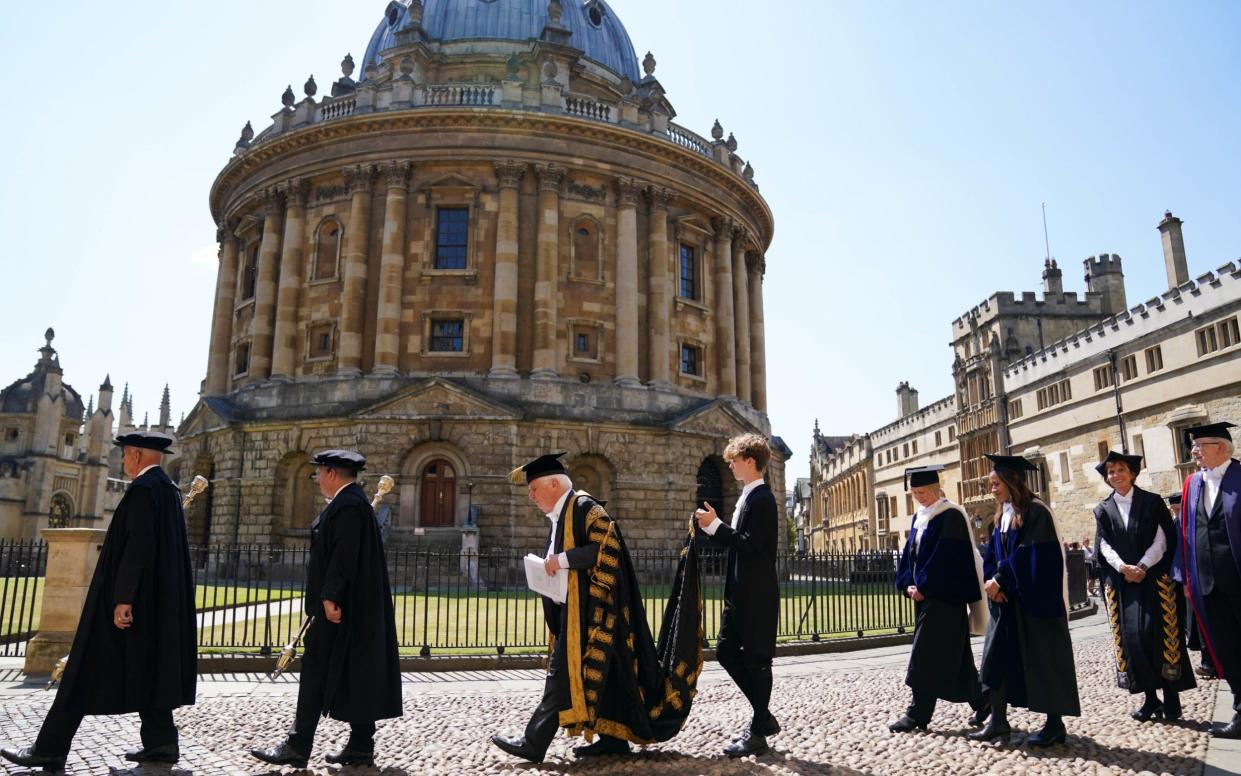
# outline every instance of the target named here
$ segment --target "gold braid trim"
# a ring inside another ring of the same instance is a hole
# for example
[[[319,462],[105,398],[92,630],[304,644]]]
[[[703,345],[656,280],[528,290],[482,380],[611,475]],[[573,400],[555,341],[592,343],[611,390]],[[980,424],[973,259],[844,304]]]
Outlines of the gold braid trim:
[[[571,708],[559,713],[560,726],[568,726],[587,718],[587,702],[582,675],[582,653],[580,631],[580,603],[578,576],[580,572],[570,568],[566,604],[567,609],[566,624],[566,660],[571,702]],[[567,499],[560,518],[565,528],[562,552],[566,552],[575,548],[574,529],[572,522],[573,510],[576,500]]]
[[[1163,619],[1163,655],[1165,663],[1171,666],[1179,666],[1181,658],[1179,618],[1177,608],[1177,596],[1174,581],[1166,574],[1158,579],[1157,583]]]
[[[1109,619],[1112,628],[1117,669],[1122,674],[1127,674],[1127,661],[1124,653],[1122,637],[1122,631],[1119,612],[1118,596],[1114,584],[1106,584],[1106,602]]]

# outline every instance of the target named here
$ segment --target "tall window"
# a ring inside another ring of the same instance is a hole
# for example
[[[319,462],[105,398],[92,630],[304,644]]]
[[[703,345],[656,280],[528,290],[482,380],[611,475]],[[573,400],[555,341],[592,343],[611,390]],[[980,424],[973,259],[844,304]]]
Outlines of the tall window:
[[[342,231],[339,223],[334,220],[327,220],[319,227],[316,237],[316,246],[314,262],[312,273],[312,280],[320,280],[333,278],[337,275],[342,238]]]
[[[261,241],[257,241],[247,249],[245,265],[242,274],[241,301],[253,299],[255,295]]]
[[[1217,326],[1220,345],[1221,348],[1228,348],[1241,342],[1241,331],[1239,331],[1238,320],[1234,317],[1221,322]]]
[[[1113,383],[1112,367],[1108,364],[1093,369],[1093,374],[1096,391],[1099,391],[1111,387]]]
[[[448,461],[441,459],[430,462],[424,469],[421,480],[421,508],[418,524],[422,527],[452,527],[455,523],[455,471]]]
[[[698,285],[697,258],[695,247],[684,244],[680,244],[680,290],[679,294],[682,298],[695,301],[700,300]]]
[[[250,342],[244,342],[237,345],[235,356],[235,367],[234,374],[238,376],[243,375],[248,373],[250,358]]]
[[[1125,382],[1131,381],[1137,378],[1139,374],[1136,355],[1130,355],[1121,360],[1120,366],[1121,376]]]
[[[703,373],[702,370],[702,353],[700,348],[690,345],[682,345],[681,350],[681,373],[687,375],[701,377]]]
[[[1148,373],[1162,370],[1164,365],[1162,355],[1161,346],[1157,345],[1145,351],[1145,356]]]
[[[1023,415],[1022,399],[1014,399],[1009,401],[1009,413],[1010,419],[1020,419]]]
[[[452,270],[462,270],[466,268],[466,261],[468,241],[468,208],[460,207],[438,207],[437,212],[435,269]]]
[[[1218,350],[1219,346],[1216,331],[1216,327],[1213,325],[1200,329],[1195,332],[1198,353],[1199,357],[1205,356]]]
[[[588,279],[596,279],[600,278],[599,243],[597,228],[591,220],[584,218],[575,223],[573,238],[573,273],[576,277]]]
[[[430,352],[464,352],[464,321],[459,319],[451,320],[433,320],[431,323]]]

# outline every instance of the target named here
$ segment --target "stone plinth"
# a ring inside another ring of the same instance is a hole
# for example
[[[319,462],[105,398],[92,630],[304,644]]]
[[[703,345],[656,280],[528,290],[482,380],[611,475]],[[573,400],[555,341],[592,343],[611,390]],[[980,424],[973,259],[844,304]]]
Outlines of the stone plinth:
[[[58,659],[67,655],[77,628],[86,596],[100,552],[106,531],[98,529],[42,529],[41,534],[48,545],[48,556],[43,593],[39,633],[28,643],[23,669],[25,673],[35,675],[48,674]]]

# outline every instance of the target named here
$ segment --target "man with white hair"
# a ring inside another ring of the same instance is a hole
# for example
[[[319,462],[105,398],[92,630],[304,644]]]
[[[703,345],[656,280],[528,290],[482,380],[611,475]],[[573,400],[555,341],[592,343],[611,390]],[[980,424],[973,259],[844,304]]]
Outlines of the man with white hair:
[[[1241,463],[1232,458],[1234,449],[1229,430],[1236,426],[1226,421],[1187,429],[1192,457],[1200,469],[1186,480],[1181,507],[1181,551],[1177,553],[1177,566],[1205,647],[1204,651],[1220,677],[1228,681],[1233,693],[1234,716],[1230,723],[1211,732],[1217,738],[1241,739]]]

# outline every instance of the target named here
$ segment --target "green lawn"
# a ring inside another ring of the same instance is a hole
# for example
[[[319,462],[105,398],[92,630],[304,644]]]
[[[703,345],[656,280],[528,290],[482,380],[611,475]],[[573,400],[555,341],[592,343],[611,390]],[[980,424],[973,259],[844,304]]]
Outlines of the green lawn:
[[[196,597],[195,606],[199,612],[215,609],[224,609],[269,601],[276,601],[301,597],[302,593],[300,589],[272,589],[198,584],[196,588]]]
[[[43,578],[21,577],[0,577],[0,642],[7,640],[10,636],[34,631],[38,628],[42,602]]]

